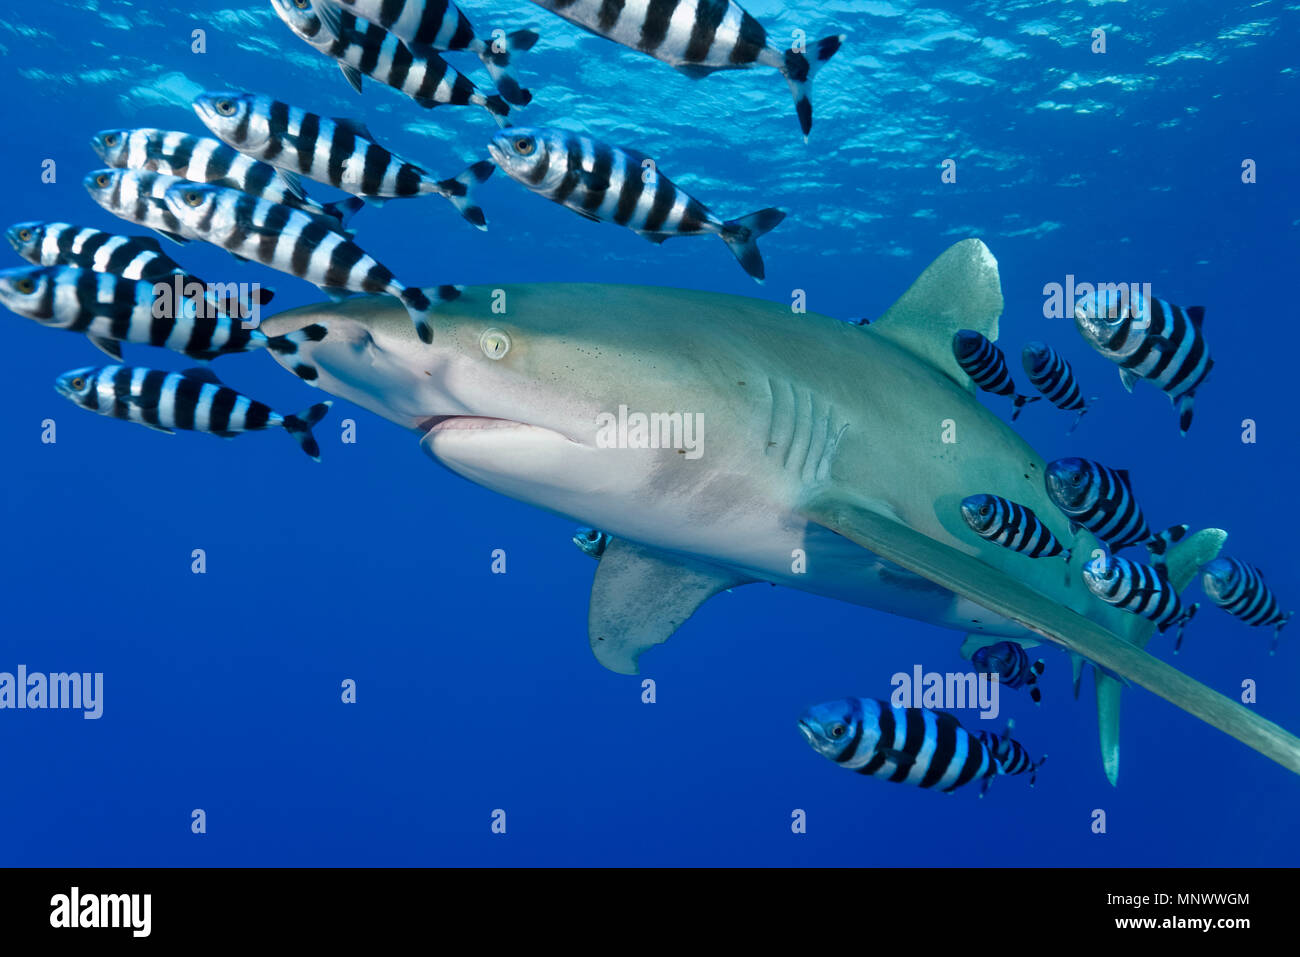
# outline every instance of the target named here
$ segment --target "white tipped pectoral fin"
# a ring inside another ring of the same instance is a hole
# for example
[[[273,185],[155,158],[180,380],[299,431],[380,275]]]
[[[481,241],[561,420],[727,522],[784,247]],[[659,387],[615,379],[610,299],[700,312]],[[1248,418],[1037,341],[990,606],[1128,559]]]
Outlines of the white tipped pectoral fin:
[[[667,640],[706,600],[721,591],[755,580],[730,569],[689,560],[615,537],[601,557],[592,586],[588,625],[591,648],[600,664],[619,674],[638,674],[638,657],[646,650]]]
[[[877,554],[1039,634],[1054,643],[1083,656],[1120,677],[1133,681],[1234,737],[1300,775],[1300,739],[1234,701],[1205,686],[1087,618],[988,565],[830,491],[815,497],[800,510],[805,517],[834,531]],[[1183,541],[1171,551],[1170,564],[1181,576],[1194,558],[1214,548],[1221,532],[1206,530]],[[1118,711],[1112,719],[1100,716],[1108,726],[1106,741],[1113,731],[1117,742]],[[1105,757],[1110,775],[1117,768],[1117,746]]]

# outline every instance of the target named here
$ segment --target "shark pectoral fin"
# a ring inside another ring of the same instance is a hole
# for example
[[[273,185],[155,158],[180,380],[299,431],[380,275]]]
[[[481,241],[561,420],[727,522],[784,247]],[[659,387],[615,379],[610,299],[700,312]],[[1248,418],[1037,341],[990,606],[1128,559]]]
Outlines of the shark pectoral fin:
[[[866,328],[869,333],[887,339],[940,371],[973,394],[975,390],[973,381],[957,362],[952,349],[953,335],[963,328],[979,332],[991,341],[998,339],[998,322],[1003,306],[997,262],[985,244],[977,239],[967,239],[952,246],[939,256],[881,318]]]
[[[592,586],[589,613],[589,642],[598,661],[609,670],[622,674],[638,674],[638,657],[649,648],[666,641],[707,599],[724,590],[755,580],[728,569],[683,558],[614,537],[601,557]]]
[[[1205,686],[1087,618],[975,558],[861,506],[833,491],[807,501],[801,514],[877,554],[1039,634],[1124,679],[1133,681],[1239,740],[1292,771],[1300,775],[1300,739],[1234,701]],[[1198,553],[1209,552],[1225,533],[1207,529],[1179,543],[1170,553],[1171,581],[1178,582]]]
[[[981,633],[971,633],[966,636],[960,648],[960,654],[965,659],[970,660],[974,652],[981,648],[993,645],[1003,641],[1011,641],[1025,648],[1038,647],[1042,643],[1034,639],[1022,638],[1012,638]]]

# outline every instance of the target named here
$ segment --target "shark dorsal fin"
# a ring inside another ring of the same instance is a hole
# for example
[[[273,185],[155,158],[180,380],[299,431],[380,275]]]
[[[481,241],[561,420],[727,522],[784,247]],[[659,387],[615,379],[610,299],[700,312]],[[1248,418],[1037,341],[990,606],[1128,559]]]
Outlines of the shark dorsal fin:
[[[953,334],[962,329],[974,330],[994,342],[998,337],[998,322],[1003,306],[997,262],[983,242],[977,239],[967,239],[951,247],[939,256],[881,318],[866,328],[868,334],[879,335],[918,357],[973,392],[973,382],[957,363],[952,350]]]

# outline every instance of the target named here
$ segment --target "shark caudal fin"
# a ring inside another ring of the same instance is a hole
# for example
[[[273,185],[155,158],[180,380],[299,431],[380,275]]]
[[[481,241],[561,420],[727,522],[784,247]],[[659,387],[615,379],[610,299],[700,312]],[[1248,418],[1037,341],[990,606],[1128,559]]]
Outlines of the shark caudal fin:
[[[940,371],[973,395],[976,390],[973,381],[958,363],[952,349],[952,338],[959,330],[972,329],[994,342],[998,337],[998,322],[1003,306],[997,262],[985,244],[977,239],[967,239],[952,246],[937,258],[881,318],[864,329],[865,333],[882,337]]]
[[[532,48],[540,37],[532,30],[519,30],[503,35],[494,34],[491,40],[485,40],[478,54],[503,99],[514,106],[525,106],[532,100],[532,93],[521,86],[512,72],[512,55]]]
[[[320,448],[311,430],[326,415],[333,403],[331,399],[317,404],[299,414],[286,416],[283,423],[284,428],[293,436],[305,453],[315,461],[320,463]]]
[[[801,130],[806,144],[812,127],[813,111],[810,96],[811,83],[817,72],[840,48],[847,35],[841,34],[826,37],[816,42],[808,52],[788,50],[784,53],[784,65],[782,69],[792,93]]]
[[[728,221],[723,224],[720,235],[746,272],[761,284],[765,277],[765,267],[757,245],[757,239],[780,224],[787,215],[783,209],[767,208],[735,220]]]
[[[485,160],[474,163],[456,177],[440,181],[429,186],[427,192],[436,192],[448,199],[464,219],[481,230],[487,230],[486,220],[482,209],[475,200],[475,187],[489,178],[496,168],[494,163]]]

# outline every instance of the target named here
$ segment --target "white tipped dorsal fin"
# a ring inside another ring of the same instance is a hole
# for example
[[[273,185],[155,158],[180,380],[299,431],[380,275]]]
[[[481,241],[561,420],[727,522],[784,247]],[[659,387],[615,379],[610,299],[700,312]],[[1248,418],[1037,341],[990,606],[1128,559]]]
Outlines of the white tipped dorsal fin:
[[[968,238],[951,247],[939,256],[881,318],[867,327],[869,333],[881,336],[912,353],[942,372],[959,384],[974,391],[973,383],[957,363],[952,350],[953,334],[962,329],[974,330],[994,342],[999,337],[998,322],[1003,306],[997,262],[983,241]]]

